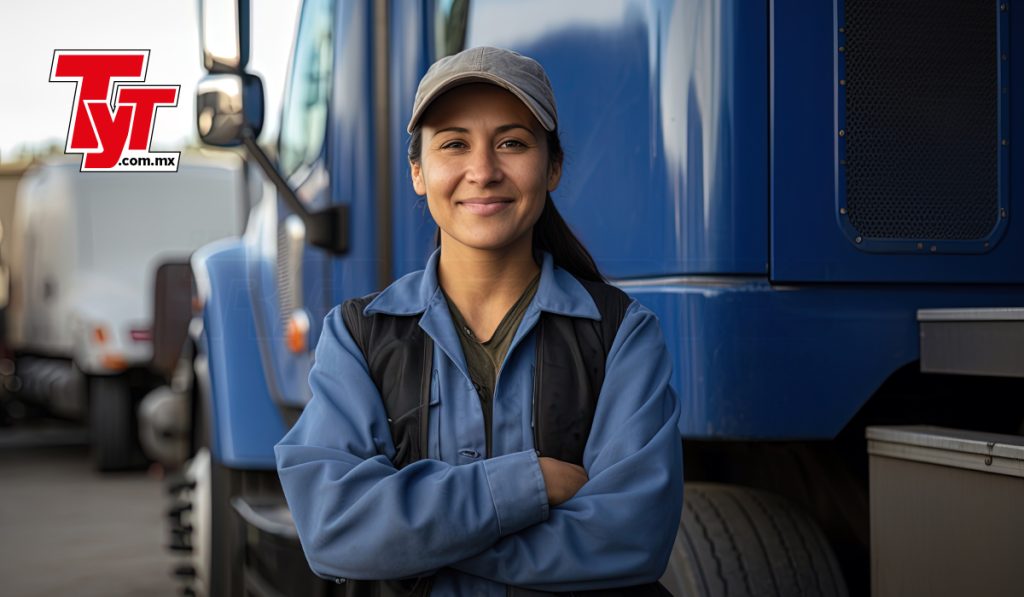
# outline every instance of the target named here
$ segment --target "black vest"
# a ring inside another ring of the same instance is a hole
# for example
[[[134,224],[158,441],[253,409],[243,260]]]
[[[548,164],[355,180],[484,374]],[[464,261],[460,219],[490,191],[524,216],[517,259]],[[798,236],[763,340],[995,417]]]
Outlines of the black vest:
[[[538,454],[581,465],[604,376],[605,361],[631,299],[619,289],[602,283],[579,280],[592,297],[601,315],[601,321],[542,312],[537,325],[536,359],[533,402],[534,446]],[[346,327],[361,351],[384,404],[396,453],[392,463],[399,469],[425,458],[434,342],[419,326],[420,315],[400,316],[378,313],[364,316],[363,311],[376,294],[349,300],[342,305],[342,314]],[[356,596],[428,595],[432,579],[424,577],[397,581],[347,581],[345,595]],[[667,595],[659,584],[636,587],[579,593],[589,595]],[[539,595],[544,594],[513,587],[511,595]]]

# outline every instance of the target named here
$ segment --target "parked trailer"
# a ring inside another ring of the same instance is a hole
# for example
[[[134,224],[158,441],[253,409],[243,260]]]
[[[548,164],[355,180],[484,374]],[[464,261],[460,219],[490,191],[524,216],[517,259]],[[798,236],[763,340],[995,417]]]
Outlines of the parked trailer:
[[[723,595],[864,594],[869,590],[869,520],[865,431],[870,424],[924,424],[1020,435],[1024,413],[1019,380],[921,373],[918,310],[1004,308],[1024,305],[1024,229],[1013,219],[1024,207],[1024,122],[1018,88],[1024,79],[1024,45],[1008,41],[1024,35],[1024,6],[1018,0],[935,2],[744,0],[473,1],[307,0],[302,6],[274,160],[254,142],[262,123],[262,83],[247,72],[249,3],[229,1],[240,22],[204,17],[204,39],[238,35],[235,54],[203,53],[209,75],[200,84],[197,108],[200,134],[209,144],[245,146],[266,184],[251,186],[253,207],[244,238],[205,247],[191,260],[203,309],[193,368],[200,428],[189,473],[178,487],[174,547],[193,557],[181,571],[196,594],[328,594],[332,589],[309,573],[274,472],[273,447],[311,396],[306,380],[324,314],[345,299],[378,289],[424,263],[436,230],[409,184],[405,131],[417,82],[432,61],[467,47],[493,45],[518,50],[544,64],[556,91],[567,164],[555,201],[609,277],[658,314],[675,363],[674,386],[681,395],[686,481],[683,523],[664,583],[677,594]]]
[[[0,307],[5,308],[9,300],[9,272],[2,257],[10,250],[12,243],[12,226],[14,215],[16,193],[18,184],[29,166],[29,162],[16,162],[0,166]],[[2,318],[0,318],[0,344],[6,335]]]
[[[6,311],[9,300],[10,284],[10,271],[5,257],[9,252],[12,245],[12,226],[17,188],[19,182],[29,166],[28,162],[21,162],[0,165],[0,381],[4,371],[13,371],[13,363],[7,344]],[[27,415],[22,405],[16,405],[7,399],[7,388],[0,387],[0,425],[7,425]]]
[[[20,401],[41,405],[53,415],[89,421],[95,464],[104,470],[137,466],[145,462],[138,442],[135,411],[139,399],[155,382],[151,374],[153,282],[158,266],[168,261],[187,261],[193,250],[213,240],[236,235],[242,220],[240,163],[237,159],[185,158],[177,173],[80,173],[80,157],[45,160],[26,173],[19,186],[10,255],[5,255],[12,271],[12,296],[6,319],[16,368],[6,372],[6,385]]]

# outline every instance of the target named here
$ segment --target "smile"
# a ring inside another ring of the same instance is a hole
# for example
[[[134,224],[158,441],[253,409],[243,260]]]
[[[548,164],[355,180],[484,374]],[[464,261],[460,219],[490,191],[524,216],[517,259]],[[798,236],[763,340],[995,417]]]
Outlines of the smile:
[[[473,199],[471,200],[460,201],[456,203],[474,215],[484,216],[488,216],[496,214],[508,208],[512,203],[512,199]]]

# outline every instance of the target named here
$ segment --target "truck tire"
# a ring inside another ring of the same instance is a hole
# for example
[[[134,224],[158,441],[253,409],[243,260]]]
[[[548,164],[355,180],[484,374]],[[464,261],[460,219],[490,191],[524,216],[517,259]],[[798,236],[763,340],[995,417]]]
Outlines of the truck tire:
[[[91,450],[95,468],[103,472],[143,468],[146,463],[137,435],[136,417],[134,410],[135,406],[127,378],[119,377],[92,377],[89,382],[89,422]]]
[[[846,597],[847,589],[837,561],[823,533],[814,521],[794,504],[777,495],[744,487],[690,482],[685,488],[684,506],[681,523],[668,568],[661,581],[676,597],[801,596]]]

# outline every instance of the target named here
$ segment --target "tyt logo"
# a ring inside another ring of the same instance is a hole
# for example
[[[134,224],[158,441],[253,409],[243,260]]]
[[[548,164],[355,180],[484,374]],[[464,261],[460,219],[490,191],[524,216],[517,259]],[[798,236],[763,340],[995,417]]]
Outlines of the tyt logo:
[[[150,50],[55,50],[50,77],[50,82],[75,82],[76,86],[65,153],[83,153],[82,171],[177,171],[180,152],[149,152],[156,112],[160,106],[177,106],[180,85],[150,85],[125,83],[145,81]]]

